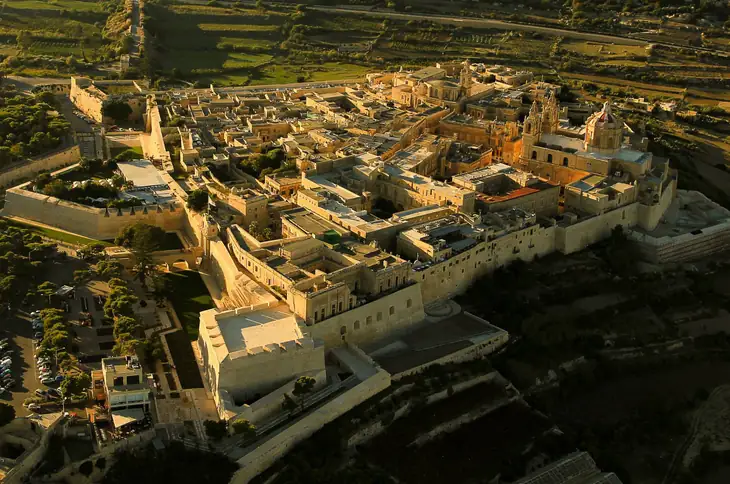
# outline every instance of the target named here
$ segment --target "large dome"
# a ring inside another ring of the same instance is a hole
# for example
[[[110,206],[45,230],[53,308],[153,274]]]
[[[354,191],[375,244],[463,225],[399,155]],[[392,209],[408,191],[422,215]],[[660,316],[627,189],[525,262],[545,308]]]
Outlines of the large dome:
[[[621,146],[623,135],[623,121],[612,113],[610,105],[607,101],[601,111],[592,115],[586,122],[586,134],[585,141],[587,149],[591,149],[603,152],[609,152],[618,150]]]

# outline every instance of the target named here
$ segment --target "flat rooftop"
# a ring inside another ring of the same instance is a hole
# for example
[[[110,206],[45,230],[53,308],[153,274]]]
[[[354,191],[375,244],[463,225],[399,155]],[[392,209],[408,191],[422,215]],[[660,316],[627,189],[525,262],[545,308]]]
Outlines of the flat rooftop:
[[[340,226],[323,218],[316,214],[304,208],[299,207],[281,212],[281,218],[291,223],[299,228],[306,233],[311,234],[318,235],[333,231],[341,235],[345,235],[349,232]]]
[[[481,319],[468,313],[463,312],[434,323],[427,324],[398,340],[372,352],[371,356],[382,368],[392,374],[396,374],[441,358],[460,350],[505,333],[503,329],[496,327]]]
[[[655,229],[651,231],[646,231],[637,226],[631,230],[654,238],[675,237],[693,233],[698,235],[704,229],[724,223],[730,223],[730,211],[711,200],[699,192],[695,191],[677,190],[677,196],[667,210]]]
[[[163,180],[159,171],[150,161],[140,159],[126,162],[119,162],[117,166],[125,180],[132,182],[136,188],[159,188],[168,187],[167,183]]]
[[[241,314],[217,318],[216,321],[226,347],[229,353],[241,351],[256,351],[267,345],[277,345],[288,342],[302,339],[303,335],[293,314],[275,309],[267,309],[259,311],[245,312]]]

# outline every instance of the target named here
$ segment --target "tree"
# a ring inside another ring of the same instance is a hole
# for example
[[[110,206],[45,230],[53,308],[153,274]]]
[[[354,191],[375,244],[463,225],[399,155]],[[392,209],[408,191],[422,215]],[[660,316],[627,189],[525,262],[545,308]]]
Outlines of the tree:
[[[50,281],[46,281],[38,285],[37,290],[38,293],[47,297],[51,296],[55,293],[57,289],[57,285]]]
[[[227,429],[226,422],[223,420],[215,421],[211,420],[207,420],[203,423],[208,437],[215,441],[219,441],[227,435]]]
[[[90,280],[92,275],[89,270],[76,270],[74,273],[74,283],[77,285],[83,285]]]
[[[87,477],[89,477],[93,471],[94,467],[92,462],[90,461],[84,461],[79,467],[79,472],[83,475]]]
[[[29,30],[21,30],[16,37],[16,41],[17,45],[20,50],[25,50],[29,48],[33,42],[33,38]]]
[[[91,383],[90,374],[85,373],[72,374],[74,375],[67,374],[59,386],[59,388],[64,397],[82,394],[89,390]]]
[[[11,275],[7,276],[0,280],[0,299],[4,302],[9,302],[12,298],[17,288],[17,280],[16,276]]]
[[[125,228],[115,240],[117,244],[131,249],[131,251],[135,258],[135,262],[134,271],[143,285],[145,285],[147,276],[153,273],[155,269],[155,265],[152,258],[152,253],[159,250],[160,245],[165,236],[164,230],[158,227],[139,222]]]
[[[304,409],[304,397],[312,391],[316,382],[314,378],[307,376],[300,376],[295,382],[293,391],[293,395],[299,398],[301,406],[302,412]]]
[[[114,278],[118,278],[121,276],[123,267],[121,263],[117,261],[107,260],[103,260],[96,264],[96,273],[103,279],[108,281]]]
[[[256,428],[249,420],[241,418],[237,418],[231,422],[231,426],[235,434],[239,435],[243,435],[245,440],[251,439],[256,436]]]
[[[126,101],[120,100],[108,102],[103,108],[103,116],[107,116],[113,119],[116,123],[127,121],[132,113],[132,109]]]
[[[187,207],[197,212],[201,211],[207,206],[208,202],[208,193],[203,190],[193,190],[188,196],[187,203]]]
[[[0,427],[4,426],[14,420],[16,415],[15,410],[12,406],[4,402],[0,402]]]

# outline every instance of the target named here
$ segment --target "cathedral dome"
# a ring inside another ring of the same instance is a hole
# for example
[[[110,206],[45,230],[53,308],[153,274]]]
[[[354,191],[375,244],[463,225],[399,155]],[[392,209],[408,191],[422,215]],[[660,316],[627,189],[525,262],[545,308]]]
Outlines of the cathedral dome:
[[[603,152],[611,152],[620,149],[623,136],[623,121],[613,114],[609,103],[606,102],[601,111],[592,115],[586,122],[586,134],[585,141],[587,149],[591,149]]]

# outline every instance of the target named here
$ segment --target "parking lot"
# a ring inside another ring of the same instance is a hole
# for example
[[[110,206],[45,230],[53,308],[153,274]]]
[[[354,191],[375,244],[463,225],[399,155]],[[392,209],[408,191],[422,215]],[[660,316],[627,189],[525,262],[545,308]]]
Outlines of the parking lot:
[[[0,396],[0,400],[10,404],[15,408],[17,416],[25,416],[31,414],[22,404],[25,399],[33,395],[36,389],[43,388],[36,375],[36,367],[33,354],[33,344],[32,337],[33,333],[29,317],[22,312],[4,320],[3,337],[7,337],[10,342],[10,347],[13,351],[11,370],[16,382],[10,394],[6,393]]]

